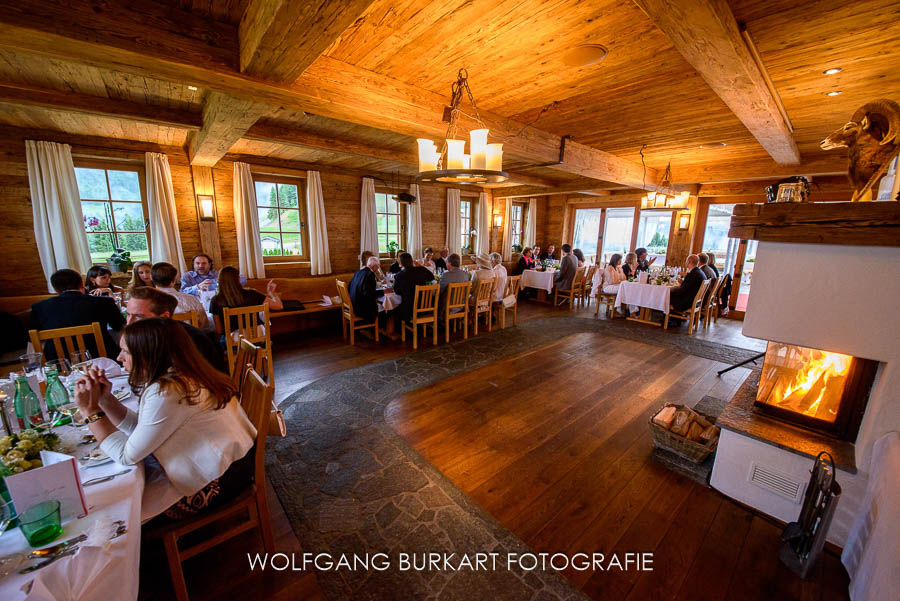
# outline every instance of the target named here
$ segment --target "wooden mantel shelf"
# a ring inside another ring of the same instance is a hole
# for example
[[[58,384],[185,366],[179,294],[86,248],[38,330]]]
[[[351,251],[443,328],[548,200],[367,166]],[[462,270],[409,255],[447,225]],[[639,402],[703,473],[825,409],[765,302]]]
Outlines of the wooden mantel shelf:
[[[818,203],[739,204],[735,206],[730,225],[729,237],[762,241],[867,246],[900,246],[900,202],[864,202],[860,203],[842,202]]]

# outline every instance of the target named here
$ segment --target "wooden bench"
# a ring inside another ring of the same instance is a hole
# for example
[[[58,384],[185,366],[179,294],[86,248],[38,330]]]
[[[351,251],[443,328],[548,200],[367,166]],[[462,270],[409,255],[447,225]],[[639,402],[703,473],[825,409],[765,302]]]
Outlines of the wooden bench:
[[[267,285],[270,280],[274,280],[277,286],[277,292],[283,300],[300,301],[305,307],[301,310],[271,311],[270,315],[274,333],[280,333],[301,328],[294,320],[284,319],[288,317],[300,318],[305,316],[312,317],[319,315],[323,317],[332,315],[339,317],[340,302],[329,306],[322,305],[322,296],[336,297],[338,293],[335,280],[340,279],[345,282],[349,283],[354,273],[337,273],[324,276],[316,276],[297,278],[279,278],[249,279],[246,286],[265,294]]]

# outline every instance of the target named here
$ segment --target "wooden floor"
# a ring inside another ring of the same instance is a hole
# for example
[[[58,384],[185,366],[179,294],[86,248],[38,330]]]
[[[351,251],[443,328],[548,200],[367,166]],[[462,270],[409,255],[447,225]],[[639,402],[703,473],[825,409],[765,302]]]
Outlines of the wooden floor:
[[[685,400],[692,404],[706,394],[729,399],[749,372],[741,368],[719,379],[715,373],[723,364],[631,341],[585,332],[406,395],[390,404],[386,412],[389,425],[485,509],[535,550],[550,552],[655,553],[653,573],[569,571],[566,576],[593,598],[606,600],[641,600],[846,599],[847,579],[837,557],[826,554],[813,581],[803,583],[777,561],[779,527],[733,503],[716,492],[661,467],[651,457],[652,443],[646,421],[667,400]]]
[[[248,532],[184,563],[191,601],[202,601],[224,598],[251,599],[263,601],[325,600],[313,575],[300,576],[289,572],[249,572],[246,554],[263,551],[261,541],[255,532]],[[378,343],[361,336],[353,348],[341,339],[339,327],[335,322],[334,327],[281,338],[274,345],[275,359],[276,401],[280,401],[307,384],[327,375],[410,352],[410,345],[384,340]],[[167,566],[160,550],[145,542],[141,570],[141,601],[154,601],[172,598]],[[679,482],[680,508],[700,506],[689,513],[687,524],[696,524],[702,519],[728,521],[735,510],[730,503],[723,503],[720,498],[703,493],[702,489]],[[269,486],[269,497],[277,550],[285,552],[300,551],[301,547],[274,492]],[[760,342],[741,336],[740,322],[720,319],[718,323],[696,335],[721,343],[748,348],[759,348]],[[558,358],[548,352],[534,362],[535,370],[524,381],[540,381],[544,376],[557,374],[556,359],[574,361],[577,366],[587,362],[574,356],[573,349],[560,349]],[[623,370],[641,355],[638,344],[617,338],[615,344],[609,341],[608,348],[628,358],[619,365],[604,363],[614,370]],[[519,312],[519,320],[526,320],[569,313],[562,311],[553,311],[545,305],[522,303]],[[655,572],[655,577],[641,582],[641,587],[652,587],[657,582],[670,584],[677,577],[679,584],[692,565],[680,565],[677,571]],[[622,390],[631,390],[631,386],[643,381],[644,396],[658,387],[648,375],[631,373],[629,385]],[[514,411],[501,422],[511,432],[524,427],[524,416]],[[637,430],[633,421],[626,424],[624,433],[615,436],[613,444],[623,446]],[[765,538],[774,527],[756,518],[762,524],[746,532]],[[640,461],[638,456],[623,457],[622,469],[630,469]],[[725,395],[736,384],[736,380],[728,379],[716,390]],[[497,382],[503,368],[491,368],[486,381]],[[396,404],[391,409],[391,420],[395,423],[404,412],[398,412],[400,405]],[[665,538],[675,537],[669,548],[683,537],[670,528]],[[657,565],[672,564],[661,555],[662,547],[657,553]],[[711,528],[704,528],[701,533],[691,530],[691,534],[704,539]],[[669,549],[668,554],[674,554],[682,561],[681,549]],[[671,478],[648,466],[657,478]],[[470,424],[471,414],[461,414],[459,419]],[[592,310],[580,313],[587,319],[593,319]],[[670,360],[661,356],[659,364],[668,365]],[[477,470],[478,459],[472,457],[473,470]],[[435,407],[448,401],[435,398]],[[709,385],[709,374],[699,379]],[[714,540],[710,544],[715,552],[719,543]],[[637,407],[630,412],[640,415],[641,408]],[[403,403],[411,403],[415,399],[405,398]],[[615,434],[616,428],[609,428],[609,435]],[[597,582],[583,585],[597,588]],[[547,536],[550,532],[533,535]],[[634,324],[635,328],[648,327]],[[810,599],[828,598],[814,596]]]

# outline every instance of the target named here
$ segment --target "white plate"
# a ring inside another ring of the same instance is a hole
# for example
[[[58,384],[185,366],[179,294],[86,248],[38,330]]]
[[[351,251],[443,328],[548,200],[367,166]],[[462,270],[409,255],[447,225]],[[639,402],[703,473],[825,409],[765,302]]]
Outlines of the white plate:
[[[80,464],[85,467],[94,467],[107,464],[114,460],[98,447],[94,449],[91,453],[79,459]]]

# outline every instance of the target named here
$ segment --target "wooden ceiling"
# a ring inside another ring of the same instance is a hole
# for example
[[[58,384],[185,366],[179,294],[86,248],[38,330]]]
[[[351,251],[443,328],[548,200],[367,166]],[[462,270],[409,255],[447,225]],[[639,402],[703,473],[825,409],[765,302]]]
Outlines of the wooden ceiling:
[[[344,3],[339,15],[322,0],[295,0],[287,7],[267,0],[136,0],[123,5],[92,0],[70,6],[61,0],[31,0],[26,8],[5,0],[0,15],[0,124],[183,146],[214,139],[204,150],[213,161],[225,151],[367,170],[415,172],[414,137],[443,135],[440,113],[458,69],[465,66],[479,106],[494,135],[507,138],[504,164],[526,185],[640,186],[645,179],[651,185],[669,160],[677,182],[731,181],[797,174],[837,173],[844,170],[844,154],[819,150],[819,141],[847,120],[857,107],[876,97],[900,98],[900,4],[891,0],[666,0],[672,12],[704,9],[726,11],[747,28],[794,130],[785,141],[799,149],[800,165],[776,164],[752,127],[758,107],[737,108],[714,82],[717,75],[695,61],[652,0],[358,0]],[[584,43],[604,44],[610,54],[596,66],[568,67],[562,60],[567,50]],[[314,15],[302,43],[286,50],[268,39],[297,39],[290,23],[309,18]],[[260,15],[276,4],[282,7],[260,33],[259,18],[249,30],[245,14]],[[718,35],[700,20],[690,23],[692,39]],[[557,162],[560,137],[572,136],[563,165],[532,166]],[[226,135],[209,123],[213,113],[218,121],[236,119]],[[253,35],[262,36],[253,55],[246,48]],[[841,66],[841,74],[824,77],[822,70]],[[726,142],[726,147],[700,148],[714,142]],[[824,96],[835,88],[844,92],[837,97]],[[309,65],[295,81],[298,66]],[[642,146],[648,173],[641,165]]]

